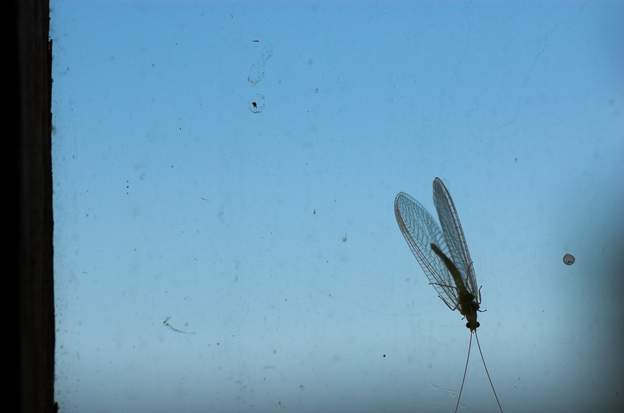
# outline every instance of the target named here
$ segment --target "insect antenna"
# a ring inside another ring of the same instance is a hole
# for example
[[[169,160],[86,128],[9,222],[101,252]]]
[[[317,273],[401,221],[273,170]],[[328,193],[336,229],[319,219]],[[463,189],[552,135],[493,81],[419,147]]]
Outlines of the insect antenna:
[[[465,381],[469,359],[471,351],[472,335],[472,330],[470,333],[470,337],[467,355],[462,381],[457,401],[455,409],[455,411],[453,412],[457,413],[459,406],[462,393]],[[475,332],[476,334],[476,329]]]
[[[481,356],[484,367],[490,384],[497,403],[499,408],[500,412],[503,413],[503,410],[495,389],[485,362],[483,354],[481,348],[476,330],[474,332],[477,342],[479,351]]]

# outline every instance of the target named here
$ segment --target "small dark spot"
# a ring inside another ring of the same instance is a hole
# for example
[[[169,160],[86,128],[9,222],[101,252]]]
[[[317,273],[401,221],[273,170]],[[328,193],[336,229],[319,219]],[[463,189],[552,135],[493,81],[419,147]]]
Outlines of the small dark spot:
[[[318,87],[314,89],[314,93],[318,94],[319,92],[319,88]]]
[[[249,103],[249,108],[252,113],[260,113],[264,110],[265,106],[264,97],[263,95],[258,94],[251,99]]]
[[[386,358],[386,354],[383,354],[382,357],[385,358]]]
[[[569,265],[570,265],[574,264],[575,260],[575,257],[571,254],[567,253],[563,256],[563,260],[564,264]]]
[[[348,238],[347,239],[347,234],[346,234],[341,238],[343,239],[341,239],[343,243],[347,242]]]
[[[313,213],[313,215],[316,215],[316,211],[314,208]]]
[[[305,388],[306,387],[302,384],[301,384],[298,386],[300,390],[304,390]]]
[[[514,162],[517,162],[518,160],[518,158],[516,157],[514,157]]]
[[[261,40],[255,39],[253,40],[252,41],[252,42],[257,43],[261,42],[259,41]]]

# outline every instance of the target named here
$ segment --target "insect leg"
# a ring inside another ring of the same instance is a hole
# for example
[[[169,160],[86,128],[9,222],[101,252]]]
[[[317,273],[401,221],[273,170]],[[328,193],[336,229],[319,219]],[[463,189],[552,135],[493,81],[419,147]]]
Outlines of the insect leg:
[[[480,304],[481,300],[481,290],[482,286],[480,286],[478,292],[478,301]],[[481,312],[485,312],[488,310],[486,309],[479,309],[477,311]]]

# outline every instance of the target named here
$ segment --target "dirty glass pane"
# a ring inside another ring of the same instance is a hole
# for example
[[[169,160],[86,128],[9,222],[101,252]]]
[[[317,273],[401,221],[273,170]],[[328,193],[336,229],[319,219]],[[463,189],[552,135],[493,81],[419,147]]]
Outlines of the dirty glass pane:
[[[437,218],[432,200],[432,183],[435,176],[443,178],[459,212],[482,295],[479,336],[494,384],[505,411],[615,412],[624,405],[623,317],[621,293],[623,287],[624,59],[624,3],[617,1],[500,2],[482,1],[243,1],[52,1],[53,77],[53,171],[54,177],[56,337],[56,397],[63,412],[450,412],[455,407],[470,335],[459,313],[448,310],[412,255],[395,221],[392,202],[399,191],[407,192]],[[497,407],[474,342],[460,412],[496,411]]]

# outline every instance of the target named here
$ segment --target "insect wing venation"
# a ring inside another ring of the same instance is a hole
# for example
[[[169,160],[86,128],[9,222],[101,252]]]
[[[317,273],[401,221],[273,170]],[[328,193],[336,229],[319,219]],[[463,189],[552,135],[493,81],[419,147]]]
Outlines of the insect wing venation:
[[[458,303],[458,295],[451,275],[440,259],[431,249],[431,244],[435,243],[448,257],[449,251],[441,229],[429,212],[417,201],[407,194],[402,192],[396,196],[394,207],[396,219],[400,229],[410,248],[430,282],[433,286],[441,299],[452,309],[456,308]]]
[[[459,217],[449,192],[440,178],[435,178],[433,185],[433,192],[434,204],[437,211],[446,244],[450,253],[450,257],[459,270],[465,283],[467,290],[474,296],[478,303],[481,302],[476,280],[476,276]]]

